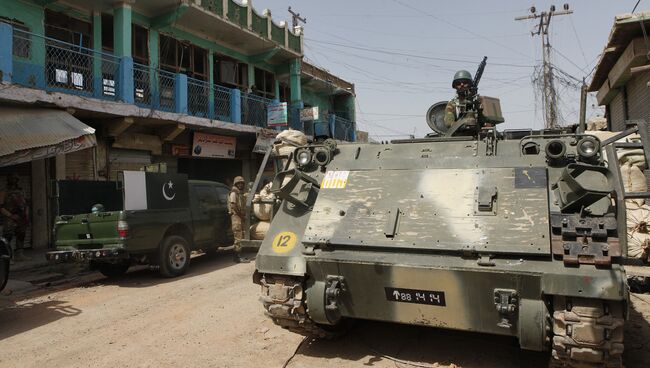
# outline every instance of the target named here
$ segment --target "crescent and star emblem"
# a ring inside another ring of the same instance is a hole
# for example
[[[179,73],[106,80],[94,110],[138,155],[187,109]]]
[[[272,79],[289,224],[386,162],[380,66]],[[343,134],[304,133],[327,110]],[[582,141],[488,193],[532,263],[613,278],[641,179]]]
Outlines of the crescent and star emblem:
[[[162,193],[164,198],[169,201],[173,200],[175,197],[176,193],[172,191],[173,194],[171,196],[167,194],[167,189],[172,190],[174,185],[172,181],[171,180],[167,183],[164,183],[162,189]]]

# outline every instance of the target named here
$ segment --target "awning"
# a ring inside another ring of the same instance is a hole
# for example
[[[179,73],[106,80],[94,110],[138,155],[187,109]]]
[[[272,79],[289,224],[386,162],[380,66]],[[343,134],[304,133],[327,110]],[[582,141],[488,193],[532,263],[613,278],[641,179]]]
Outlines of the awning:
[[[0,167],[7,166],[68,153],[96,146],[95,129],[86,125],[65,111],[51,109],[6,107],[0,107]]]

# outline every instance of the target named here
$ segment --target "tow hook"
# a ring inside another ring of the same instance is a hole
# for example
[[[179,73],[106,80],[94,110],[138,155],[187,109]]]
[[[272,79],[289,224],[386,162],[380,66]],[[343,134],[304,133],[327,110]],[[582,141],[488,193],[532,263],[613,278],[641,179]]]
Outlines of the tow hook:
[[[346,291],[345,280],[343,276],[338,276],[328,275],[326,279],[325,298],[325,307],[327,315],[329,320],[333,321],[337,321],[340,317],[339,302],[339,297],[342,292]]]
[[[517,310],[518,300],[518,295],[516,290],[510,289],[494,289],[494,301],[496,309],[501,319],[497,326],[502,328],[509,329],[512,327],[512,318]]]

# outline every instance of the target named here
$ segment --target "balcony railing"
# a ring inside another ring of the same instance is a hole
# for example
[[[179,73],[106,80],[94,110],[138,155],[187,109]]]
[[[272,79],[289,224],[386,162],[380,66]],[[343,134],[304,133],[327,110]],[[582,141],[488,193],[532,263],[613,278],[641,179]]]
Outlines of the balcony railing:
[[[11,47],[0,49],[0,59],[9,60],[9,63],[0,63],[0,77],[5,81],[38,89],[91,97],[97,99],[119,101],[147,108],[260,127],[267,127],[268,107],[274,100],[188,77],[183,74],[173,73],[138,63],[134,63],[130,57],[121,58],[96,50],[32,33],[0,23],[0,27],[6,27],[0,36],[5,44],[12,43]],[[341,140],[354,140],[354,122],[332,115],[330,120],[322,122],[323,132]],[[291,128],[304,129],[297,116],[295,108],[288,113]],[[311,125],[312,134],[316,133]]]
[[[335,115],[333,115],[333,129],[332,135],[334,139],[345,141],[355,141],[355,124],[349,120]]]
[[[261,127],[265,127],[267,118],[267,106],[272,103],[272,100],[267,98],[248,93],[241,93],[241,118],[243,124]]]
[[[117,96],[117,76],[119,69],[119,60],[112,55],[51,38],[38,35],[14,28],[13,35],[12,59],[14,64],[13,71],[13,82],[31,87],[42,88],[51,91],[59,91],[81,95],[86,95],[102,99],[115,100]],[[41,68],[35,63],[38,55],[42,58],[42,54],[35,52],[36,47],[44,47],[45,51],[43,61],[45,68]]]

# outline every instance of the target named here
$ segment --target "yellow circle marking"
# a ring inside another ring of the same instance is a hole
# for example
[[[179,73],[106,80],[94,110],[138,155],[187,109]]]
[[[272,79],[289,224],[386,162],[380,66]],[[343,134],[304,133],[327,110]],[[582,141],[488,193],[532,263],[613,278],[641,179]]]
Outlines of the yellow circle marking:
[[[297,237],[295,233],[289,232],[282,232],[277,234],[273,240],[272,244],[272,248],[275,253],[286,253],[292,250],[295,246],[297,242]]]

